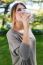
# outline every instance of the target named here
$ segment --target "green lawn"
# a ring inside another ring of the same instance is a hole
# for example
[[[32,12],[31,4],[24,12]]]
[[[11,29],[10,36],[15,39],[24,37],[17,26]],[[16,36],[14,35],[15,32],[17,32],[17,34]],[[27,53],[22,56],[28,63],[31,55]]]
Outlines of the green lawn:
[[[10,53],[9,52],[7,40],[5,36],[0,36],[0,65],[12,65],[11,62]],[[38,65],[43,65],[43,35],[36,35],[36,39],[37,43],[36,46],[37,44],[37,61]]]
[[[5,36],[0,36],[0,65],[12,65],[11,62],[10,54],[8,49],[8,45],[7,40]]]

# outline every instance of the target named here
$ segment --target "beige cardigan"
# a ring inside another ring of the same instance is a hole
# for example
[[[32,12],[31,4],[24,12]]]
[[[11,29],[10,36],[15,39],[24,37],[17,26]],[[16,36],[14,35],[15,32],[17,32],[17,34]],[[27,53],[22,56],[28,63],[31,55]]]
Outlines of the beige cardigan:
[[[14,65],[37,65],[36,62],[36,40],[31,30],[29,32],[30,37],[29,35],[30,38],[30,41],[29,42],[30,46],[28,46],[22,43],[22,39],[21,41],[22,37],[19,35],[24,35],[19,32],[15,31],[12,29],[10,29],[7,33],[7,37],[9,45],[10,53],[11,53],[12,63]]]

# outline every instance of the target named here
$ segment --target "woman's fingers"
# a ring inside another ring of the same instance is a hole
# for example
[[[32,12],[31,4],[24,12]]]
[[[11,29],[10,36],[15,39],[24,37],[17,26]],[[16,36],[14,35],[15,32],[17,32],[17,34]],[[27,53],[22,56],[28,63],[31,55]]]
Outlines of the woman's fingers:
[[[29,16],[30,18],[31,14],[28,14],[23,12],[19,12],[19,18],[22,22],[26,22],[24,21],[28,22],[29,20]]]

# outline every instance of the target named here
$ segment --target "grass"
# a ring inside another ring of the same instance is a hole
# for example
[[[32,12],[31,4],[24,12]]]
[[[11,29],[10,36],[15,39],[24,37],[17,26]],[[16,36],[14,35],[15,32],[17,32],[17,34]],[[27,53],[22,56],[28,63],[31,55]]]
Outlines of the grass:
[[[0,65],[12,65],[11,61],[11,57],[9,52],[8,43],[6,37],[7,36],[0,36]],[[36,35],[36,36],[37,45],[36,43],[37,47],[36,50],[37,48],[37,62],[38,64],[36,65],[43,65],[43,35]]]
[[[11,65],[11,61],[10,54],[8,49],[8,45],[7,40],[5,36],[0,36],[0,65]]]
[[[36,35],[36,39],[37,43],[36,45],[37,49],[36,47],[37,51],[37,60],[38,64],[36,65],[43,65],[43,35]]]

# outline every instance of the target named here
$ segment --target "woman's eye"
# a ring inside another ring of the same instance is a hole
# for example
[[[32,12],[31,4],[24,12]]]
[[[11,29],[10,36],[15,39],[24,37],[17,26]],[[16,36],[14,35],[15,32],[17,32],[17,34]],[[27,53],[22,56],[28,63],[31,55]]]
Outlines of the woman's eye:
[[[21,11],[21,8],[20,8],[16,11]]]

